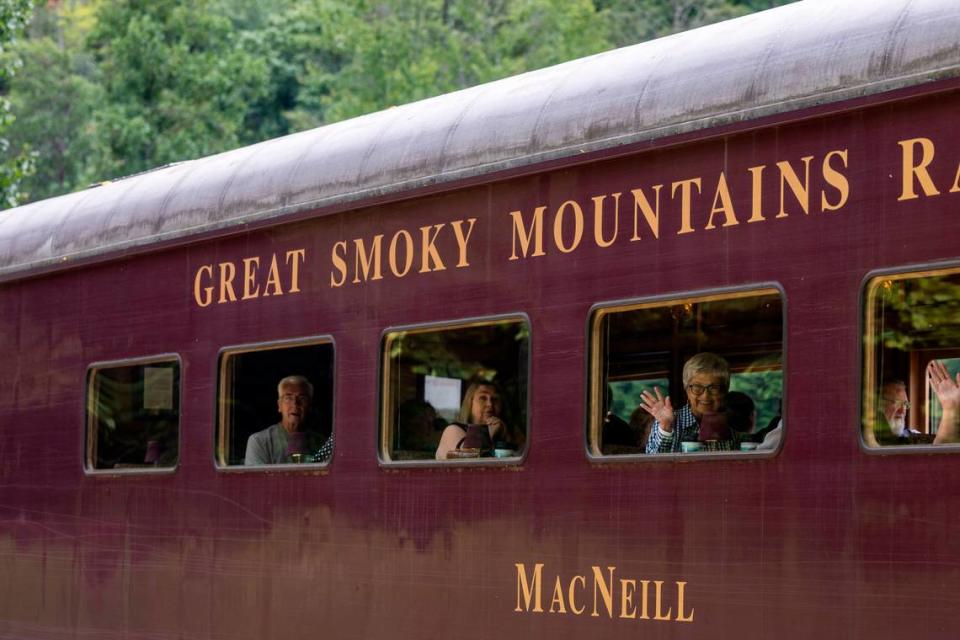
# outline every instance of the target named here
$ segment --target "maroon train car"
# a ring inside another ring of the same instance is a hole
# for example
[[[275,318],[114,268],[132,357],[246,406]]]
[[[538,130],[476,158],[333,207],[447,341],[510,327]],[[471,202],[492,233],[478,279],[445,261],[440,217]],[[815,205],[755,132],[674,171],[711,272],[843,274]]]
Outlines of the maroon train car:
[[[960,191],[960,6],[952,0],[870,1],[799,3],[195,161],[186,162],[3,213],[0,221],[0,636],[4,638],[769,638],[955,638],[960,636],[960,454],[953,421],[960,363]],[[673,404],[673,432],[639,406],[658,391]],[[252,455],[255,440],[269,438],[275,447],[269,461]]]

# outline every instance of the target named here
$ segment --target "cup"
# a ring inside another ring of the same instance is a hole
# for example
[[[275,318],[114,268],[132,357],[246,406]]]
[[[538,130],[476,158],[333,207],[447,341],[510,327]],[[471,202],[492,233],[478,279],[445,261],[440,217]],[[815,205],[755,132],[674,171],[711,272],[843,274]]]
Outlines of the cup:
[[[495,448],[494,451],[494,456],[497,458],[506,458],[515,456],[516,454],[514,450],[507,448]]]
[[[760,443],[752,442],[740,442],[740,451],[753,451],[757,449]]]
[[[304,453],[291,453],[291,459],[293,463],[298,464],[313,463],[314,459],[313,455]]]
[[[681,444],[681,449],[683,453],[689,453],[701,451],[702,447],[700,442],[690,441],[682,441]]]

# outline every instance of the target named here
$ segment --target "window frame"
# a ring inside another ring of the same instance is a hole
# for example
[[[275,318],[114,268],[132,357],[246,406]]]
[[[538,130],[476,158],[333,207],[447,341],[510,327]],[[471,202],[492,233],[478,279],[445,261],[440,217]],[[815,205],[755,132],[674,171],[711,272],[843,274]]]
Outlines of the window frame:
[[[329,344],[331,348],[330,370],[331,390],[330,420],[331,436],[336,435],[336,393],[337,387],[336,342],[331,333],[312,336],[232,345],[222,347],[218,350],[214,368],[215,398],[213,409],[213,442],[212,459],[214,467],[218,472],[229,473],[261,473],[299,471],[325,475],[330,472],[336,450],[336,438],[330,459],[324,462],[302,463],[285,463],[248,466],[244,464],[229,465],[224,462],[227,458],[224,453],[229,445],[224,423],[228,421],[231,412],[224,410],[228,375],[225,372],[227,360],[230,356],[281,349]]]
[[[378,404],[376,434],[378,465],[383,468],[445,468],[518,466],[524,464],[531,446],[532,410],[531,400],[532,394],[533,327],[529,316],[523,312],[501,314],[392,326],[381,331],[378,374]],[[527,397],[517,405],[525,408],[526,420],[525,429],[526,439],[522,451],[516,456],[505,458],[492,457],[445,460],[428,459],[418,460],[394,460],[387,455],[397,426],[392,418],[396,403],[395,393],[389,387],[390,373],[388,351],[392,334],[427,333],[432,331],[479,327],[510,321],[525,323],[528,334],[527,355],[525,367]]]
[[[784,447],[788,433],[787,418],[788,398],[788,336],[787,332],[788,298],[785,289],[778,281],[752,283],[733,287],[700,289],[600,302],[591,306],[587,316],[585,335],[586,352],[585,356],[584,449],[587,459],[592,463],[602,464],[647,463],[665,463],[728,460],[761,460],[778,456]],[[755,297],[778,294],[781,304],[781,364],[782,379],[781,400],[782,434],[776,448],[768,451],[725,451],[686,453],[640,453],[604,455],[597,446],[602,428],[603,391],[601,382],[605,379],[602,372],[605,357],[601,343],[602,332],[598,328],[606,315],[650,308]]]
[[[175,352],[166,352],[158,354],[121,359],[96,361],[87,365],[84,377],[84,399],[82,421],[84,432],[82,463],[83,473],[88,476],[151,475],[173,475],[180,466],[182,450],[182,431],[184,367],[180,354]],[[177,414],[177,460],[175,464],[168,466],[145,465],[141,467],[116,468],[97,468],[95,464],[98,435],[95,416],[89,409],[95,402],[95,382],[98,372],[104,369],[133,367],[169,363],[177,363],[178,379],[176,390],[178,395]]]
[[[868,310],[873,308],[873,302],[882,280],[907,280],[940,275],[956,274],[960,277],[960,262],[946,262],[920,263],[871,270],[864,277],[861,283],[858,305],[858,330],[859,350],[857,436],[858,445],[861,452],[873,456],[927,455],[934,453],[942,455],[960,453],[960,443],[929,444],[921,443],[898,446],[873,446],[867,443],[865,437],[865,416],[874,414],[877,410],[877,393],[867,394],[866,389],[876,389],[879,382],[876,373],[876,348],[867,349],[868,330],[873,335],[873,313],[868,319]],[[938,358],[935,354],[953,350],[942,346],[935,349],[927,349],[926,361]],[[920,386],[924,391],[919,400],[911,400],[912,404],[928,404],[928,385],[924,383]],[[912,398],[914,395],[910,380],[905,380]],[[878,285],[870,286],[876,281]]]

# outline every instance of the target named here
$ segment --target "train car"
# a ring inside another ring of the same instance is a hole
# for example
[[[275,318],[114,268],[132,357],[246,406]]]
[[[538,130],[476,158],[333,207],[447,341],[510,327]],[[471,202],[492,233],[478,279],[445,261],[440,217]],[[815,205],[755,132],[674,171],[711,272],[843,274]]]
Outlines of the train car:
[[[960,209],[960,5],[953,0],[819,2],[809,0],[22,206],[0,216],[0,594],[0,638],[685,638],[957,638],[956,590],[960,585],[960,462],[955,420],[960,397],[960,247],[950,225]]]

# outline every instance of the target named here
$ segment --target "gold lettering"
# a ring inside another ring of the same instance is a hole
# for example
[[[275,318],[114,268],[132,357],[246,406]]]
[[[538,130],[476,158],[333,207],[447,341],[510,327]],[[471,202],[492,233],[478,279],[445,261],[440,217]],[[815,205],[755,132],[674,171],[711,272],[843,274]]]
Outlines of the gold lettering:
[[[692,233],[694,230],[691,223],[692,187],[696,186],[698,195],[701,191],[701,178],[695,178],[679,181],[672,183],[672,190],[671,197],[675,198],[679,186],[681,193],[681,228],[677,234],[681,234]]]
[[[597,591],[599,586],[600,593],[608,613],[608,617],[613,617],[613,593],[614,575],[615,567],[607,567],[609,574],[609,583],[604,582],[604,577],[599,566],[592,566],[594,577],[594,589],[593,596],[594,606],[590,617],[599,617],[597,606]]]
[[[286,264],[291,265],[291,285],[288,289],[288,293],[300,293],[298,278],[299,278],[299,265],[305,261],[305,249],[297,249],[295,250],[291,250],[286,253]]]
[[[678,611],[676,619],[677,622],[693,622],[695,609],[691,608],[688,616],[684,616],[683,612],[684,606],[684,594],[686,582],[681,581],[677,581],[677,597]]]
[[[586,581],[584,576],[576,575],[571,580],[568,589],[568,600],[570,609],[575,615],[579,615],[583,613],[585,609],[585,606],[577,608],[574,587],[574,586],[579,580],[581,591],[585,586]]]
[[[336,279],[333,270],[330,274],[330,287],[340,287],[345,283],[347,275],[347,264],[345,258],[347,247],[346,241],[339,241],[333,244],[331,252],[331,259],[336,269],[340,271],[340,276],[339,280]],[[338,255],[338,248],[340,252]]]
[[[445,225],[445,222],[431,226],[429,225],[420,228],[422,236],[422,252],[421,267],[418,273],[427,273],[433,271],[438,271],[445,270],[446,268],[434,243],[439,232]],[[434,264],[431,268],[431,262]]]
[[[582,210],[579,204],[572,200],[568,200],[561,205],[557,211],[554,221],[554,240],[557,247],[562,253],[569,253],[577,248],[582,239],[584,223]],[[568,207],[573,210],[574,216],[574,236],[572,244],[568,247],[563,243],[563,224],[564,214]]]
[[[259,257],[243,258],[244,268],[244,285],[243,289],[244,293],[241,299],[245,300],[258,297],[260,288],[256,281],[256,272],[259,265]],[[256,288],[251,288],[256,284]]]
[[[636,617],[636,608],[633,604],[632,598],[636,587],[636,580],[621,579],[621,609],[620,618],[632,619]]]
[[[219,264],[220,282],[220,292],[218,304],[236,301],[236,295],[233,286],[233,280],[236,274],[235,266],[230,262],[224,262]]]
[[[543,564],[538,562],[535,566],[531,580],[527,579],[525,564],[516,562],[515,566],[517,570],[517,604],[515,610],[516,612],[531,611],[530,606],[532,599],[534,602],[533,612],[542,613],[541,598],[541,580]],[[523,607],[521,607],[521,596],[523,600]]]
[[[381,267],[381,250],[383,234],[377,234],[373,239],[371,243],[371,247],[369,255],[365,248],[365,244],[362,238],[354,239],[355,251],[355,266],[353,283],[360,283],[360,273],[362,272],[364,281],[371,280],[379,280],[383,278]],[[374,274],[370,276],[371,270]]]
[[[391,269],[394,275],[399,278],[404,277],[409,272],[412,267],[414,258],[413,251],[413,239],[409,232],[405,230],[400,230],[392,237],[389,249],[389,253],[388,257]],[[405,244],[405,262],[403,270],[400,270],[397,265],[397,252],[396,245],[399,237],[403,237]]]
[[[949,192],[954,193],[960,191],[960,165],[958,165],[957,173],[956,173],[954,182]]]
[[[849,183],[845,175],[831,166],[830,162],[831,158],[835,156],[841,159],[843,168],[848,168],[848,149],[831,151],[824,158],[822,166],[822,172],[824,180],[831,186],[836,189],[839,195],[839,200],[835,203],[830,203],[827,197],[825,190],[821,190],[821,211],[833,211],[838,210],[846,204],[850,192]]]
[[[935,196],[940,194],[935,186],[927,168],[933,161],[935,154],[935,146],[932,140],[925,138],[916,138],[897,142],[902,148],[902,190],[898,201],[915,199],[919,197],[914,190],[914,178],[919,182],[925,196]],[[919,163],[915,162],[915,151],[918,144],[922,151],[922,156]]]
[[[203,265],[196,272],[194,283],[194,295],[196,303],[200,307],[204,307],[209,306],[212,302],[212,298],[213,286],[202,286],[201,281],[205,273],[207,280],[212,279],[213,271],[212,265]]]
[[[524,228],[522,211],[513,211],[509,213],[513,219],[513,244],[512,254],[509,260],[515,260],[519,259],[517,252],[517,240],[519,239],[523,257],[526,259],[531,242],[534,242],[534,251],[530,257],[536,257],[545,255],[543,248],[543,216],[546,206],[536,207],[529,229]]]
[[[264,293],[262,294],[264,297],[272,295],[278,296],[283,295],[276,254],[273,254],[271,258],[271,264],[268,273],[268,277],[264,289]],[[271,294],[268,290],[273,286],[273,291]]]
[[[552,601],[549,611],[551,613],[566,613],[566,608],[564,604],[562,587],[559,576],[557,576],[555,582]],[[558,605],[557,609],[554,608]]]
[[[739,224],[736,218],[730,192],[724,172],[721,171],[718,182],[712,207],[706,228],[708,230],[716,228],[713,222],[714,215],[722,212],[725,218],[724,227],[731,226]]]
[[[663,581],[654,581],[655,589],[656,590],[655,597],[656,607],[655,605],[656,612],[654,620],[664,620],[668,621],[671,619],[672,607],[668,609],[666,613],[662,613],[662,589]]]
[[[603,203],[606,197],[605,195],[593,197],[594,207],[594,235],[596,244],[602,248],[610,247],[616,240],[618,233],[620,192],[611,195],[614,199],[613,233],[610,239],[606,240],[603,235]]]
[[[752,175],[752,189],[751,216],[748,220],[749,223],[764,221],[765,219],[762,213],[762,174],[766,165],[752,167],[748,168]]]
[[[659,240],[660,191],[664,185],[660,184],[653,187],[655,195],[655,206],[651,207],[650,203],[642,189],[634,189],[630,191],[634,197],[634,211],[633,222],[634,234],[630,241],[637,241],[641,239],[639,232],[638,217],[638,212],[642,213],[646,222],[654,237]]]
[[[779,218],[787,217],[787,212],[785,210],[785,186],[789,186],[799,204],[800,204],[805,214],[809,214],[809,193],[810,171],[810,162],[814,156],[806,156],[801,159],[804,164],[805,177],[802,183],[791,165],[788,161],[782,161],[777,163],[780,173],[780,211],[776,217]]]
[[[467,220],[469,227],[465,236],[462,230],[462,220],[458,220],[451,223],[455,234],[458,245],[459,253],[459,259],[457,264],[457,268],[468,267],[469,263],[467,259],[467,245],[471,236],[476,218],[471,218]]]
[[[641,596],[642,606],[640,619],[648,620],[650,619],[648,606],[649,602],[649,580],[641,580]]]

